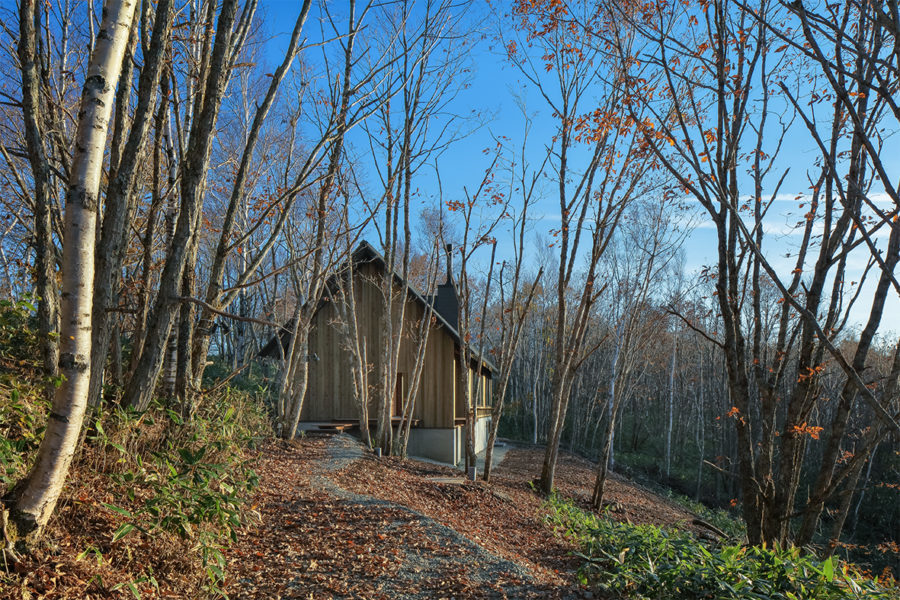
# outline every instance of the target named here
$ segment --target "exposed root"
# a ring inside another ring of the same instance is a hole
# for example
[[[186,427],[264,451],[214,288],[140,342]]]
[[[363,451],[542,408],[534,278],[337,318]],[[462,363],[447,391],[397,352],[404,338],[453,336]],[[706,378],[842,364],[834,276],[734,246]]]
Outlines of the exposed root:
[[[2,560],[3,566],[6,573],[10,573],[10,567],[20,562],[21,559],[15,549],[16,536],[14,534],[9,521],[9,511],[3,508],[0,512],[0,533],[2,533],[2,549],[0,549],[0,560]]]

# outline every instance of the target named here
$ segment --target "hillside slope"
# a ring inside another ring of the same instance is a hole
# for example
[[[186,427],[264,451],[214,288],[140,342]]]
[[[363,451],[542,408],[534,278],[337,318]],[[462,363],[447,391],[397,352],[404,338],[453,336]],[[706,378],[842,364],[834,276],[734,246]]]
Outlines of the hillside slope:
[[[228,593],[236,598],[302,597],[421,598],[450,597],[589,598],[594,594],[574,582],[580,560],[572,556],[575,546],[545,524],[546,506],[529,485],[540,465],[539,449],[511,448],[490,484],[464,481],[457,470],[431,463],[393,458],[376,459],[349,436],[312,436],[291,443],[273,442],[261,450],[258,466],[261,485],[254,504],[261,515],[260,523],[242,530],[230,554]],[[694,515],[642,487],[617,479],[610,485],[615,515],[631,522],[690,527]],[[565,454],[559,466],[560,492],[577,502],[586,500],[592,480],[591,463]]]

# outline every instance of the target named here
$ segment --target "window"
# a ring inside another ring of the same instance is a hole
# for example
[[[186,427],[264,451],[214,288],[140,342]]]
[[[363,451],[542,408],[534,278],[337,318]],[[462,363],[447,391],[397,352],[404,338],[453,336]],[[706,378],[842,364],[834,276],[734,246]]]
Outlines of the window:
[[[403,412],[404,390],[404,374],[400,372],[397,373],[395,388],[393,407],[393,415],[397,417],[402,416]]]

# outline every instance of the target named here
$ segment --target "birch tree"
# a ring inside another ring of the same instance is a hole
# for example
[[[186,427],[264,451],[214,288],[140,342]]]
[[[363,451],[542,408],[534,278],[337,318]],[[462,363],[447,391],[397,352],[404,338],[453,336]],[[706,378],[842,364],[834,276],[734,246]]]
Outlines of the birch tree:
[[[10,520],[15,526],[14,536],[26,540],[39,537],[54,511],[75,451],[87,405],[92,337],[92,309],[97,210],[108,127],[129,34],[133,23],[137,1],[110,0],[104,8],[104,17],[92,52],[83,90],[72,154],[72,164],[66,197],[62,273],[62,290],[59,370],[65,379],[56,391],[46,427],[34,464],[25,479],[18,483],[12,493]],[[22,21],[29,21],[35,10],[35,4],[26,0],[21,4]]]

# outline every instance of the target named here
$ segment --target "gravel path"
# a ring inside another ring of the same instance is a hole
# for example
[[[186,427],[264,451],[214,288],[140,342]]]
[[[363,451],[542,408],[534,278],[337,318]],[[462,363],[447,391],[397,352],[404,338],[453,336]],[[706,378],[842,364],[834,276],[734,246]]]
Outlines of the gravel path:
[[[390,510],[390,514],[403,514],[402,518],[395,518],[386,525],[386,531],[398,530],[405,527],[415,526],[444,551],[438,552],[422,549],[402,548],[403,558],[399,571],[381,583],[389,597],[415,600],[436,598],[435,591],[441,588],[441,582],[448,573],[463,573],[477,586],[483,586],[484,597],[535,598],[534,581],[528,571],[520,565],[496,556],[454,530],[418,512],[397,504],[344,490],[328,477],[329,473],[340,471],[363,457],[363,446],[349,435],[335,435],[330,439],[327,458],[314,461],[312,484],[348,505],[351,510],[355,506],[368,508],[383,507]]]

